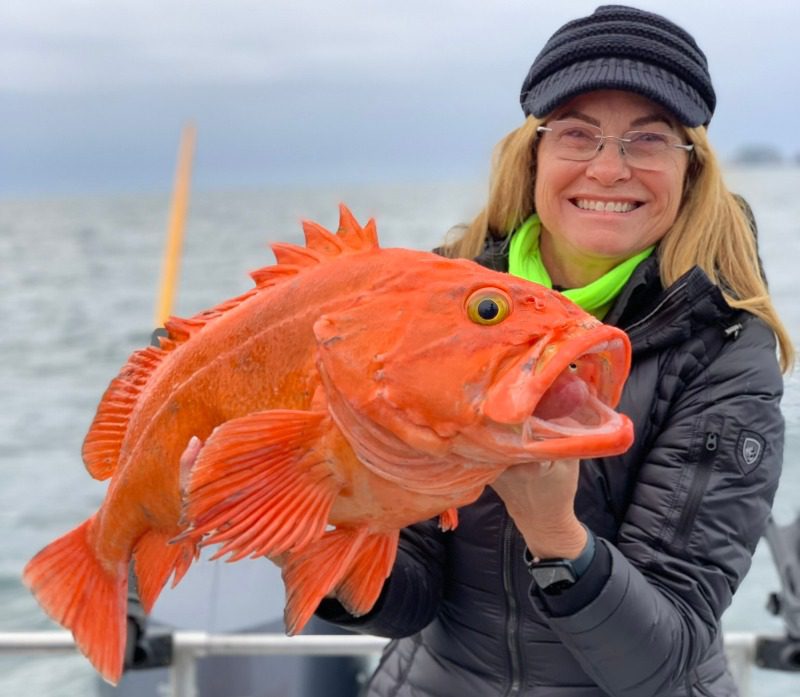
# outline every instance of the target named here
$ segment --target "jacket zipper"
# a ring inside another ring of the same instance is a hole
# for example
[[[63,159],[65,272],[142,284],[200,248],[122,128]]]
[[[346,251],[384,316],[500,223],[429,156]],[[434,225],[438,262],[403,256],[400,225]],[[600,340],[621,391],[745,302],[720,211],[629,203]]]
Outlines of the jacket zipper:
[[[687,283],[682,283],[673,288],[658,304],[655,308],[654,308],[644,317],[625,328],[626,333],[630,334],[634,330],[645,324],[655,315],[660,312],[663,307],[672,300],[672,299],[676,294],[685,289]]]
[[[714,430],[709,430],[705,432],[702,446],[694,472],[686,502],[674,536],[674,544],[683,545],[687,542],[703,496],[705,492],[713,470],[713,462],[718,451],[721,426],[714,424]]]
[[[514,590],[513,577],[513,554],[514,526],[510,518],[506,518],[503,532],[503,586],[507,602],[508,612],[506,626],[506,640],[509,657],[510,683],[504,697],[514,697],[520,694],[521,686],[521,659],[518,640],[519,628],[519,622],[518,601]]]

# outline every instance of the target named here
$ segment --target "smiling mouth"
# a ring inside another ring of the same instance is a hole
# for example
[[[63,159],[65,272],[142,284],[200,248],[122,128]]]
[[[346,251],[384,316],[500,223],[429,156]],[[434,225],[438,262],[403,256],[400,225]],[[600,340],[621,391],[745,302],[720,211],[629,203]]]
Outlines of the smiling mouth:
[[[632,201],[607,201],[579,198],[574,199],[569,199],[571,203],[581,210],[605,213],[628,213],[640,207],[643,203]]]

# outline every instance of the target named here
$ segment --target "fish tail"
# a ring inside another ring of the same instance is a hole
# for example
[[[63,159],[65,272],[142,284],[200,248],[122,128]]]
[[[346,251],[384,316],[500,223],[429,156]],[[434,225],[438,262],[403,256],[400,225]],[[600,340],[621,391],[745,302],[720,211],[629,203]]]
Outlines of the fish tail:
[[[50,617],[72,632],[77,645],[105,680],[116,685],[122,673],[126,635],[126,618],[128,575],[127,562],[111,565],[102,563],[92,548],[90,537],[94,515],[70,532],[50,544],[38,553],[26,566],[23,573],[23,582],[30,588],[37,600]]]
[[[287,633],[293,635],[301,631],[325,596],[333,592],[348,611],[355,616],[360,616],[372,609],[391,570],[396,556],[399,531],[369,534],[365,528],[339,528],[328,532],[320,539],[299,550],[289,552],[283,568],[283,576],[287,592],[287,599],[284,617]]]

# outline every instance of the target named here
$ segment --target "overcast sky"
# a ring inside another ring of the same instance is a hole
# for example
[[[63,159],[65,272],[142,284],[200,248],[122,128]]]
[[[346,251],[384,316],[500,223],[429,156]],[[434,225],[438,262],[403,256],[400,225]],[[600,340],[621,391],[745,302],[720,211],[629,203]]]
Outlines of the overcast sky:
[[[485,175],[492,146],[523,119],[518,102],[519,88],[531,62],[550,34],[567,20],[593,12],[598,2],[578,0],[97,0],[1,0],[0,21],[0,196],[22,194],[167,190],[171,185],[181,123],[193,118],[199,130],[193,184],[206,189],[326,183],[480,178]],[[707,54],[719,101],[710,134],[720,153],[728,158],[746,143],[774,145],[793,157],[800,151],[800,1],[766,0],[739,5],[731,0],[640,0],[637,6],[660,12],[689,29]]]

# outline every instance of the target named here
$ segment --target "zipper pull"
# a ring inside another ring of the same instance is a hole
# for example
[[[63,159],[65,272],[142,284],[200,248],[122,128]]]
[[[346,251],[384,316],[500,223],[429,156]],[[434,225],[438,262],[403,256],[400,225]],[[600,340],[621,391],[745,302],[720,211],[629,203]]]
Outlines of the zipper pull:
[[[739,334],[743,328],[743,325],[740,323],[735,323],[724,330],[724,333],[727,338],[731,338],[734,340],[738,338]]]
[[[716,452],[718,445],[718,434],[714,432],[706,432],[705,447],[706,451],[711,452]]]

